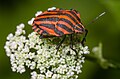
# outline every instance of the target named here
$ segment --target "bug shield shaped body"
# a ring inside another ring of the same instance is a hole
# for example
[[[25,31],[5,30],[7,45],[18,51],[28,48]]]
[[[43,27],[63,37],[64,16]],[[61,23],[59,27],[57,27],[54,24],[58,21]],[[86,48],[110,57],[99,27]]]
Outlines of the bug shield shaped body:
[[[32,26],[33,26],[32,29],[39,34],[44,37],[45,36],[60,36],[68,34],[78,33],[83,34],[85,31],[85,29],[80,20],[80,14],[75,10],[67,10],[56,9],[52,10],[46,11],[37,16],[34,20]]]
[[[70,48],[76,52],[73,48],[73,35],[71,34],[75,34],[77,33],[81,34],[85,33],[85,35],[82,41],[81,42],[81,43],[84,47],[85,36],[86,38],[87,33],[84,27],[81,22],[80,17],[79,11],[78,13],[77,11],[72,9],[73,10],[65,10],[57,8],[58,9],[49,10],[42,13],[35,18],[32,25],[32,29],[39,34],[40,34],[40,38],[56,37],[59,37],[64,35],[63,39],[62,40],[57,47],[57,51],[61,45],[64,41],[66,37],[66,35],[70,35]]]

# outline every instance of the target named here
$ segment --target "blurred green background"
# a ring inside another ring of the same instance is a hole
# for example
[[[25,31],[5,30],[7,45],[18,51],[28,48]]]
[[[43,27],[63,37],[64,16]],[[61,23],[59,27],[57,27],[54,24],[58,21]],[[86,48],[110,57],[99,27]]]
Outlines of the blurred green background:
[[[67,9],[71,9],[71,8],[75,9],[79,11],[81,15],[81,19],[84,25],[88,30],[89,31],[86,44],[89,46],[90,50],[95,46],[97,46],[99,42],[102,42],[103,44],[103,56],[109,60],[113,60],[120,63],[120,38],[120,0],[0,0],[0,79],[29,79],[30,77],[29,71],[28,69],[26,73],[21,74],[14,72],[12,72],[10,63],[9,59],[6,55],[4,48],[4,46],[6,39],[7,35],[12,32],[13,33],[14,33],[16,29],[16,25],[23,23],[27,24],[27,21],[31,19],[37,11],[41,10],[43,11],[47,10],[47,8],[55,6],[55,7]],[[83,66],[82,72],[79,76],[79,79],[120,79],[120,69],[109,69],[105,70],[95,63],[94,62],[86,61]],[[106,14],[98,19],[96,22],[89,25],[86,25],[91,21],[97,16],[104,11],[106,12]],[[32,32],[31,27],[27,26],[25,28],[28,32]]]

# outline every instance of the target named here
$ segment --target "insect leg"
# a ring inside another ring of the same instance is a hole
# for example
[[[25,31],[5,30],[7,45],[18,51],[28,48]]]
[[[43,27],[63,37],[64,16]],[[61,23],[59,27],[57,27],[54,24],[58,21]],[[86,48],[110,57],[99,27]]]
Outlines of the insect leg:
[[[41,40],[43,37],[42,33],[39,37]]]
[[[89,30],[85,29],[85,35],[82,40],[81,43],[83,47],[84,45],[85,40],[86,42],[86,38],[88,31]]]
[[[77,53],[78,52],[74,49],[73,48],[73,38],[72,40],[73,37],[71,33],[70,36],[70,47],[73,51]]]
[[[58,51],[61,45],[64,41],[66,37],[66,35],[65,35],[62,40],[57,46],[56,48],[57,50]]]

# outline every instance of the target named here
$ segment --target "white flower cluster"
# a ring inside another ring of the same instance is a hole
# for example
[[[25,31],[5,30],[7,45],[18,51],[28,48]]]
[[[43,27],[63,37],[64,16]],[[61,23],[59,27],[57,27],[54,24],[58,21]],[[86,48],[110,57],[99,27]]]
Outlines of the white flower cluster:
[[[83,64],[84,62],[85,57],[83,57],[83,54],[89,54],[89,51],[87,46],[84,47],[83,48],[81,44],[73,45],[79,50],[76,54],[69,46],[63,44],[58,52],[56,52],[56,45],[52,44],[48,44],[46,40],[47,39],[39,39],[39,35],[35,32],[33,32],[27,36],[26,36],[24,28],[26,26],[23,24],[19,24],[21,25],[17,26],[17,29],[14,36],[11,32],[9,35],[8,35],[6,43],[4,48],[5,48],[7,56],[10,57],[11,64],[12,66],[12,71],[22,73],[26,71],[25,67],[26,68],[27,67],[32,70],[31,75],[31,79],[76,79],[78,78],[78,74],[82,72],[81,70],[82,66],[82,62]]]

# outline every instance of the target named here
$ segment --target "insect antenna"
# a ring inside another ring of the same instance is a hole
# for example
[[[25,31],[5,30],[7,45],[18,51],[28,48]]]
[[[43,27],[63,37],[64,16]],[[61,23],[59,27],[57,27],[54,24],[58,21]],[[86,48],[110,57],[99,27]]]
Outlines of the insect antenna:
[[[95,22],[95,21],[105,14],[107,12],[103,12],[99,15],[89,23],[86,25],[88,25]]]
[[[107,12],[104,12],[99,15],[89,23],[86,25],[88,25],[95,22],[95,21],[105,14]],[[85,29],[85,34],[81,42],[81,43],[84,48],[84,43],[86,40],[86,38],[88,31],[89,30]]]

